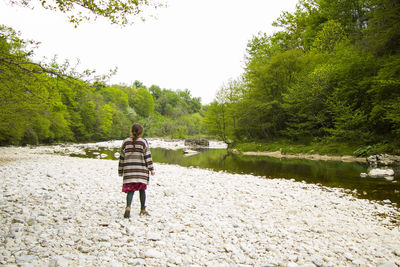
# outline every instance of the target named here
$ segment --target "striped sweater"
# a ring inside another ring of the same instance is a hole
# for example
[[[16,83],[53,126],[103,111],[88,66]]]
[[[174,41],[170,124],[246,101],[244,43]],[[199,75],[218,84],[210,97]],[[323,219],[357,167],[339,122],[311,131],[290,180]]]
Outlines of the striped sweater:
[[[118,171],[119,176],[123,176],[123,184],[130,183],[135,183],[139,182],[147,185],[149,181],[149,172],[154,170],[150,149],[148,145],[147,140],[139,138],[135,141],[130,137],[123,141],[120,155]]]

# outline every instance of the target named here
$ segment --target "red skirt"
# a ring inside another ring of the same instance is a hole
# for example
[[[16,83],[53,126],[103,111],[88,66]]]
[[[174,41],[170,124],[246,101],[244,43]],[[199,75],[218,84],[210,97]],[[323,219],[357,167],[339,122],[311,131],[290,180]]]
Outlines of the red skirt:
[[[145,190],[147,189],[147,185],[143,183],[137,182],[135,183],[128,183],[124,184],[123,183],[122,192],[128,193],[130,191],[134,191]]]

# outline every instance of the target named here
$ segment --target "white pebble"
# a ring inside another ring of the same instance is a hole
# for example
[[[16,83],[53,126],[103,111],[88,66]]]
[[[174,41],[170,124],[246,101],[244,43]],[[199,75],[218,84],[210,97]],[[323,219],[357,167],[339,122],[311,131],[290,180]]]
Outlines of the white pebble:
[[[144,252],[144,256],[147,258],[163,258],[164,256],[165,255],[161,252],[155,249],[148,249],[148,250]]]

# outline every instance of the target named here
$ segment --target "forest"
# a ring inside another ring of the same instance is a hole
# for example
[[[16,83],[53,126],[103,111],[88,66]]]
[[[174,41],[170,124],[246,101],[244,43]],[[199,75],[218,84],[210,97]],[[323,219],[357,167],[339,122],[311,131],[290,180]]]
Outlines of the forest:
[[[274,21],[277,31],[273,34],[257,33],[248,43],[245,53],[245,67],[241,76],[229,81],[219,90],[215,101],[202,107],[201,98],[192,97],[189,89],[165,89],[155,85],[148,87],[137,81],[130,85],[123,84],[111,85],[106,82],[113,72],[101,76],[90,70],[78,72],[68,60],[61,64],[55,59],[47,63],[32,62],[31,57],[37,45],[35,41],[23,39],[15,30],[4,25],[0,27],[0,145],[17,145],[62,142],[83,142],[125,138],[129,133],[129,127],[134,122],[143,123],[148,137],[185,138],[191,136],[202,136],[215,137],[231,144],[246,143],[269,143],[276,141],[292,144],[314,144],[314,147],[342,145],[353,148],[359,156],[379,151],[400,154],[400,5],[397,0],[300,0],[294,12],[284,12]]]
[[[400,122],[400,2],[396,0],[300,0],[292,13],[284,12],[273,23],[280,30],[271,35],[260,33],[252,38],[248,43],[245,59],[244,75],[228,82],[219,92],[215,100],[205,108],[205,127],[212,133],[229,142],[271,142],[278,140],[291,143],[314,144],[314,147],[340,144],[357,149],[356,154],[363,155],[373,151],[399,154]]]
[[[126,138],[130,134],[129,129],[134,122],[144,124],[146,136],[166,136],[174,138],[183,138],[187,136],[195,136],[202,133],[200,111],[202,106],[200,98],[192,97],[189,89],[177,90],[163,89],[158,86],[153,85],[148,88],[137,80],[131,85],[108,85],[105,81],[113,72],[106,75],[96,75],[94,71],[77,72],[70,62],[58,63],[54,60],[46,64],[33,62],[30,58],[37,44],[33,41],[22,40],[12,28],[0,25],[0,145],[19,145],[64,142],[84,142]]]

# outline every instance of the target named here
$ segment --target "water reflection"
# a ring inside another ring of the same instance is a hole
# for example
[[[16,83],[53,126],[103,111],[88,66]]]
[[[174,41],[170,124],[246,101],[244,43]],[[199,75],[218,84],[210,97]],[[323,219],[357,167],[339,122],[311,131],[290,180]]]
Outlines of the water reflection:
[[[367,172],[367,164],[351,163],[332,161],[317,161],[301,159],[280,159],[262,156],[248,156],[232,154],[223,149],[209,149],[195,155],[185,156],[182,150],[171,150],[159,148],[151,149],[154,162],[162,163],[175,164],[187,167],[191,166],[195,167],[211,169],[217,171],[226,171],[231,173],[252,174],[262,176],[269,178],[281,178],[294,179],[298,181],[305,181],[308,183],[320,184],[331,187],[339,187],[354,190],[355,188],[360,195],[359,198],[367,198],[373,200],[380,200],[389,199],[393,202],[400,203],[400,186],[397,182],[400,177],[396,177],[394,182],[383,179],[371,178],[360,178],[360,172]],[[114,155],[119,149],[110,150],[104,149],[94,151],[86,150],[86,157],[100,157],[97,153],[104,154],[103,157],[107,159],[115,159]]]
[[[298,181],[305,181],[308,183],[319,183],[331,187],[337,187],[355,190],[362,195],[360,197],[378,200],[390,199],[393,202],[400,203],[400,185],[384,179],[368,178],[360,178],[360,172],[367,172],[367,164],[351,163],[332,161],[318,161],[299,159],[280,159],[262,156],[247,156],[228,153],[226,150],[211,149],[189,157],[185,157],[182,150],[173,151],[159,148],[152,149],[152,154],[154,161],[163,163],[176,164],[183,166],[192,166],[212,169],[218,171],[222,170],[233,173],[250,174],[264,176],[270,178],[283,178],[294,179]]]

